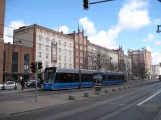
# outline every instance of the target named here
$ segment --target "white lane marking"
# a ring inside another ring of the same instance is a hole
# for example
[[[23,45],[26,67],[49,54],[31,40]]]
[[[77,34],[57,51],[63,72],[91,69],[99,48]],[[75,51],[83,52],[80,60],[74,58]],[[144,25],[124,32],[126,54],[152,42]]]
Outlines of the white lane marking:
[[[157,92],[146,99],[141,102],[137,104],[139,106],[143,104],[154,97],[160,93],[161,93],[161,89],[159,90],[157,91],[159,92]]]

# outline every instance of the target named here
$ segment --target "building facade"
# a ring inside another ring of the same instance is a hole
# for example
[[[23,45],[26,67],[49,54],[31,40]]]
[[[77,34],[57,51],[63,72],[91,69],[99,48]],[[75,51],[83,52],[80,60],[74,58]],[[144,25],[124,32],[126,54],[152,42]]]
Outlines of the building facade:
[[[124,64],[125,68],[124,71],[126,80],[131,80],[132,78],[131,79],[132,75],[132,69],[131,58],[129,56],[125,55],[124,56]]]
[[[94,69],[105,70],[109,70],[113,71],[117,70],[118,62],[118,56],[117,52],[114,51],[98,45],[88,42],[88,69]]]
[[[2,70],[3,66],[3,58],[4,44],[4,40],[3,38],[4,34],[3,36],[4,31],[4,27],[5,13],[5,8],[6,0],[0,0],[0,83],[4,82],[3,81],[3,68]]]
[[[33,49],[28,47],[25,47],[20,45],[16,45],[12,46],[14,45],[10,43],[5,43],[4,45],[4,49],[3,66],[3,79],[6,80],[12,80],[12,76],[14,80],[20,80],[18,79],[22,76],[24,79],[28,79],[29,80],[32,76],[30,68],[30,64],[33,58]]]
[[[87,38],[88,40],[87,36],[84,36],[84,33],[83,28],[81,32],[78,26],[78,32],[74,32],[67,35],[70,36],[73,38],[74,45],[73,50],[74,48],[74,68],[86,69],[88,68],[87,64],[88,66],[88,55],[87,57],[88,49],[88,42]]]
[[[143,50],[128,50],[128,56],[131,58],[132,62],[132,76],[137,79],[141,78],[145,79],[143,78],[150,78],[151,74],[150,76],[151,72],[151,62],[152,64],[151,56],[151,52],[149,51],[145,48],[141,49]]]
[[[159,77],[160,73],[160,66],[158,65],[152,65],[152,69],[151,76],[152,79],[157,79]]]
[[[63,68],[74,68],[74,48],[73,37],[63,34],[63,32],[58,32],[41,26],[36,24],[33,24],[35,25],[21,27],[18,29],[14,31],[14,37],[15,37],[14,41],[22,40],[22,45],[24,45],[27,47],[33,48],[33,57],[32,61],[41,61],[43,64],[43,69],[50,66],[51,67],[53,66]]]

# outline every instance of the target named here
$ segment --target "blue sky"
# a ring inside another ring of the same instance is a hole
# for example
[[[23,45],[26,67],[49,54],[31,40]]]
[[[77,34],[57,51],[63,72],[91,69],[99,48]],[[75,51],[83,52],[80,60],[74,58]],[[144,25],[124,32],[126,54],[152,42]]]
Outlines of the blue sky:
[[[126,52],[128,48],[137,49],[141,49],[142,47],[146,47],[151,50],[153,57],[153,63],[158,63],[158,59],[161,58],[161,34],[156,33],[156,24],[161,24],[161,15],[159,11],[161,11],[161,3],[158,2],[158,0],[117,0],[110,2],[92,5],[90,7],[88,11],[83,9],[83,0],[6,0],[6,11],[5,24],[17,28],[20,26],[33,24],[35,23],[49,28],[57,30],[59,29],[64,31],[65,33],[72,32],[77,29],[79,23],[80,29],[82,25],[85,30],[86,34],[91,42],[110,48],[117,48],[120,44]],[[8,28],[5,28],[5,34],[12,34],[12,30]],[[6,38],[5,42],[11,41],[11,39]],[[90,0],[91,2],[100,0]]]

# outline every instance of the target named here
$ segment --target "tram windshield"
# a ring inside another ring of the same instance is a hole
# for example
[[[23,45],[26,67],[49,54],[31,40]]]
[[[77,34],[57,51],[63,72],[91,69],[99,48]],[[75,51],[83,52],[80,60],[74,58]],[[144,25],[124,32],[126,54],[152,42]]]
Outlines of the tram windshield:
[[[54,68],[46,68],[45,73],[45,82],[48,83],[52,83],[53,82],[55,77],[54,77],[56,70],[55,66]]]

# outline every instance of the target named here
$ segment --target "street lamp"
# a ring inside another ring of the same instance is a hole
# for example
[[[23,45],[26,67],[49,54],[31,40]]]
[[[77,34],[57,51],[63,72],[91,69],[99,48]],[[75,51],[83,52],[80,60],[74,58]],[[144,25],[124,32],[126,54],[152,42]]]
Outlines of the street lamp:
[[[12,46],[12,57],[15,50],[16,45],[20,45],[21,47],[22,43],[21,43],[21,40],[17,41],[14,42],[14,40],[13,40],[13,46]],[[13,60],[12,60],[12,64],[11,64],[11,76],[13,81]],[[15,88],[16,88],[16,81],[15,81]],[[13,58],[13,57],[12,58]]]
[[[155,32],[160,33],[161,31],[159,28],[160,26],[161,28],[161,25],[157,25],[157,31]]]

